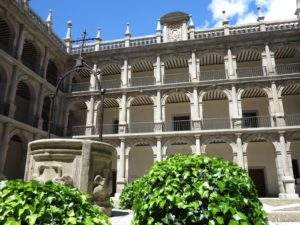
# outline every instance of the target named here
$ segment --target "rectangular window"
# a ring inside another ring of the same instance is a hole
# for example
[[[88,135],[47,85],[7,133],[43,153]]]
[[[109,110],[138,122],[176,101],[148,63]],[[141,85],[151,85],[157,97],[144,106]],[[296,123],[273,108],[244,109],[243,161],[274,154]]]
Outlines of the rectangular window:
[[[190,116],[177,116],[173,117],[173,130],[176,131],[180,131],[191,130],[190,120]]]
[[[254,128],[258,127],[258,123],[257,112],[243,112],[243,116],[242,125],[243,128]]]
[[[292,162],[293,171],[294,177],[295,179],[300,178],[299,173],[299,167],[298,160],[297,159],[293,159]]]

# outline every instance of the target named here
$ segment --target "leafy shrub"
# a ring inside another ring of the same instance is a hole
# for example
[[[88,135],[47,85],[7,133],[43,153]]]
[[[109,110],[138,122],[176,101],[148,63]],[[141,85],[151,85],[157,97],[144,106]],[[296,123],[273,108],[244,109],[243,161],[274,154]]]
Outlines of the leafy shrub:
[[[142,177],[137,179],[132,182],[127,184],[123,190],[120,197],[120,204],[121,208],[126,209],[132,209],[133,206],[135,201],[142,190],[143,186],[143,182],[145,179],[145,177]]]
[[[95,206],[93,206],[88,195],[80,192],[78,189],[50,182],[45,183],[45,184],[34,181],[27,182],[25,181],[17,180],[15,181],[4,181],[0,182],[0,225],[19,225],[24,224],[35,225],[57,225],[64,224],[107,225],[109,224],[108,217]]]
[[[185,155],[178,155],[167,159],[154,165],[144,181],[144,186],[134,205],[134,225],[162,225],[166,224],[187,225],[205,224],[212,225],[262,225],[267,224],[266,219],[266,215],[259,200],[253,183],[249,177],[247,172],[232,162],[228,162],[218,158],[211,158],[207,156]]]

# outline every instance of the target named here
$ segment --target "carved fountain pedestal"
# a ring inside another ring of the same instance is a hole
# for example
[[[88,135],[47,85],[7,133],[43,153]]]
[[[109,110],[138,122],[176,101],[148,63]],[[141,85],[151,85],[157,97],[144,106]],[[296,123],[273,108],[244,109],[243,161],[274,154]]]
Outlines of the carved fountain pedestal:
[[[29,143],[27,156],[25,176],[25,180],[36,180],[44,182],[49,181],[53,181],[76,187],[81,191],[90,193],[95,203],[100,207],[109,215],[111,211],[109,187],[111,180],[111,167],[114,154],[116,150],[114,147],[106,143],[89,140],[73,139],[44,139]]]

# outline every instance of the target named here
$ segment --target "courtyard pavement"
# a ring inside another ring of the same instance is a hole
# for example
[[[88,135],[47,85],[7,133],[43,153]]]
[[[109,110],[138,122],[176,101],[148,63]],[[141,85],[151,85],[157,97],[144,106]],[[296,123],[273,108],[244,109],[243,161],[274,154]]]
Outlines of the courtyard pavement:
[[[299,199],[295,200],[284,200],[268,198],[269,199],[260,199],[263,203],[265,211],[268,213],[270,221],[269,225],[300,225],[300,201]],[[133,217],[132,211],[128,210],[126,210],[114,209],[112,213],[112,225],[130,225]]]

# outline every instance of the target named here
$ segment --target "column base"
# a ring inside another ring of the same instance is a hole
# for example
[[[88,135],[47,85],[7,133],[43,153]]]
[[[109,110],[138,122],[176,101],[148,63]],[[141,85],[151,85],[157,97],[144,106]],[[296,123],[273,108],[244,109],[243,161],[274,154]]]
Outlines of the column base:
[[[298,199],[299,197],[299,195],[295,193],[280,193],[279,196],[280,199]]]

